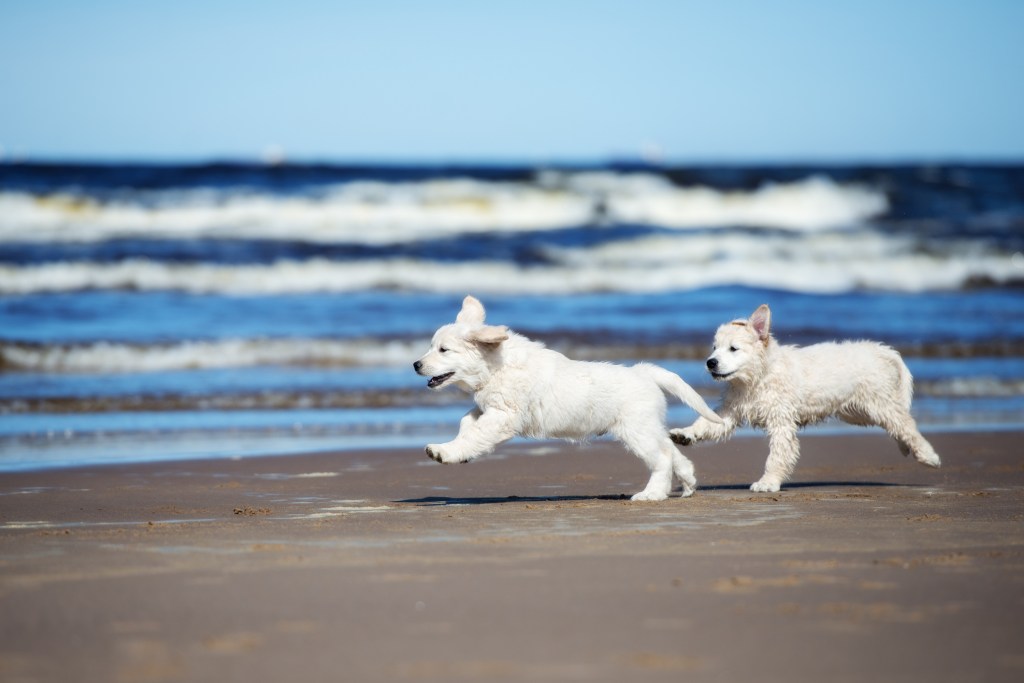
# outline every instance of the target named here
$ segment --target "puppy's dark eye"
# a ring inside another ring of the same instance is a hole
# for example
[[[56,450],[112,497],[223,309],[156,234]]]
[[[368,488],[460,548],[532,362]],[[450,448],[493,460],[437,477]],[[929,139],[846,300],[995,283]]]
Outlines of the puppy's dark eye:
[[[440,347],[439,350],[440,353],[445,353],[449,350],[448,349],[444,347]]]
[[[730,352],[737,352],[738,350],[738,348],[734,346],[730,346],[729,349]]]

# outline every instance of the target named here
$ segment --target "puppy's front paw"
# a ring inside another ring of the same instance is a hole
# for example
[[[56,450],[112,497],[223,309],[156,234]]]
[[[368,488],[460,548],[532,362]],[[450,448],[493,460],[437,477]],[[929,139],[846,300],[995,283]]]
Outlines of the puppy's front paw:
[[[756,492],[778,492],[781,486],[781,482],[778,479],[766,477],[761,478],[760,480],[751,485],[750,490]]]
[[[425,451],[429,458],[439,463],[443,463],[447,462],[443,449],[440,445],[431,444],[426,446]]]
[[[679,428],[669,430],[669,436],[672,441],[680,445],[687,446],[691,445],[696,439],[691,428],[677,429]]]
[[[469,461],[469,458],[461,457],[457,456],[452,453],[443,445],[430,444],[426,447],[425,451],[428,457],[437,462],[444,464],[464,463]]]

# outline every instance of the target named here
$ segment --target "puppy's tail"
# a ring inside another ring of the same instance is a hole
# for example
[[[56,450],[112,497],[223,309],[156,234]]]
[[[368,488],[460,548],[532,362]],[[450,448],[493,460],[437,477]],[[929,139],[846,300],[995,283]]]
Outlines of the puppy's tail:
[[[696,391],[679,376],[658,366],[646,363],[640,363],[633,367],[644,372],[665,392],[675,396],[695,410],[700,415],[717,424],[722,424],[723,420],[709,407]]]

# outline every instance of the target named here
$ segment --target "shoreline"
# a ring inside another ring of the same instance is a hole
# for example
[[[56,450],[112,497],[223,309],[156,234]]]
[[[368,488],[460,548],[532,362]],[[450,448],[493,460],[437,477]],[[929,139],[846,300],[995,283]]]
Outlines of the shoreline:
[[[362,434],[304,433],[282,429],[276,432],[218,429],[152,433],[148,431],[77,433],[60,441],[63,435],[45,436],[10,436],[0,440],[0,474],[60,471],[70,469],[153,463],[184,463],[197,460],[242,460],[271,457],[299,457],[324,453],[340,453],[406,450],[420,450],[427,442],[441,442],[450,438],[458,429],[457,423],[423,431],[422,427],[415,433],[372,433]],[[960,424],[918,422],[918,426],[924,435],[1024,432],[1024,425],[1019,422],[975,422]],[[801,429],[800,438],[823,438],[883,436],[883,430],[830,422]],[[556,439],[541,440],[518,437],[500,448],[528,448],[534,446],[574,448],[574,443]],[[754,440],[767,438],[763,430],[747,427],[737,429],[732,439]],[[14,451],[19,444],[22,453],[32,450],[44,455],[42,459],[32,460],[22,454],[18,460],[6,459],[3,450],[4,445]],[[609,438],[598,438],[587,443],[604,445],[615,443]],[[130,450],[132,455],[111,458],[110,452]],[[147,449],[159,449],[151,454],[139,455]],[[168,444],[177,444],[177,448],[168,449]],[[96,452],[104,455],[85,455]]]
[[[908,462],[884,434],[802,436],[803,455],[791,483],[775,494],[754,494],[746,487],[760,476],[768,449],[765,439],[745,438],[684,450],[695,463],[700,486],[694,496],[650,504],[627,500],[647,482],[645,466],[615,444],[522,443],[508,446],[467,466],[438,466],[415,448],[110,465],[0,474],[0,673],[5,680],[64,681],[482,680],[740,680],[754,674],[765,681],[1016,681],[1024,672],[1024,463],[1020,430],[927,434],[944,460],[939,471]]]

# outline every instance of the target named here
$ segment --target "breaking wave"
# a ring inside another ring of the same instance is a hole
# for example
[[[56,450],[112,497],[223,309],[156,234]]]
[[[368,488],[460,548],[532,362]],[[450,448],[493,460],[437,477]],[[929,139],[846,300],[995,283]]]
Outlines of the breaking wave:
[[[74,396],[0,400],[0,414],[29,413],[45,413],[52,414],[86,412],[92,413],[203,410],[310,410],[371,408],[396,408],[420,406],[440,406],[464,404],[466,398],[455,392],[429,392],[418,388],[388,390],[360,389],[341,391],[266,391],[250,393],[187,395],[181,394],[81,397]],[[946,382],[922,383],[916,387],[918,397],[941,398],[970,398],[1015,397],[1024,395],[1024,379],[960,378]],[[697,387],[708,400],[714,400],[715,388],[702,383]]]
[[[189,188],[138,190],[104,197],[72,192],[55,192],[41,195],[20,191],[0,191],[0,242],[86,242],[116,239],[260,239],[331,243],[382,244],[488,232],[539,231],[610,222],[646,224],[678,229],[740,226],[809,231],[859,224],[885,212],[889,205],[883,192],[857,185],[842,185],[818,175],[792,183],[766,184],[752,191],[729,191],[705,187],[678,187],[662,176],[647,173],[575,172],[540,172],[533,182],[503,182],[466,178],[446,178],[409,182],[358,181],[321,187],[291,194],[239,189]]]
[[[1024,396],[1024,379],[1016,378],[1004,378],[985,376],[977,377],[958,377],[942,380],[915,383],[915,393],[922,396],[928,396],[956,398],[1005,397]]]
[[[465,397],[457,392],[431,392],[417,388],[354,388],[342,390],[279,390],[271,391],[191,394],[169,393],[93,396],[58,396],[15,398],[0,398],[0,414],[44,413],[49,414],[187,411],[292,410],[327,410],[373,408],[407,408],[423,406],[444,406],[465,404]],[[1019,378],[961,377],[948,380],[914,383],[917,398],[952,399],[1014,398],[1024,396],[1024,380]],[[708,401],[714,401],[719,389],[708,382],[700,382],[694,386]]]
[[[275,366],[341,368],[406,368],[429,347],[429,339],[402,339],[254,338],[248,339],[197,340],[152,344],[102,341],[76,344],[19,342],[15,341],[0,342],[0,371],[38,372],[61,374],[84,373],[116,374]],[[607,338],[600,342],[582,340],[576,335],[555,332],[544,337],[550,347],[578,360],[621,362],[625,359],[697,361],[700,368],[708,350],[706,340],[694,341],[674,340],[668,343],[649,343],[626,339]],[[992,358],[1021,356],[1024,352],[1021,341],[986,340],[973,342],[893,343],[905,357],[932,358]],[[918,392],[946,396],[1000,395],[1002,390],[1024,395],[1024,380],[1015,377],[1001,378],[979,375],[975,377],[944,380],[925,379],[914,382]]]
[[[0,266],[0,293],[7,295],[113,289],[145,291],[173,290],[196,294],[269,295],[321,292],[340,293],[377,289],[460,294],[471,291],[483,294],[577,294],[607,292],[642,293],[690,290],[728,284],[809,293],[835,293],[863,290],[906,292],[956,290],[977,284],[1013,284],[1024,280],[1024,258],[1019,254],[972,252],[954,255],[921,250],[894,250],[884,239],[839,240],[830,245],[787,245],[725,237],[715,246],[651,238],[635,244],[613,244],[592,249],[551,252],[559,260],[543,266],[491,261],[448,263],[404,258],[355,261],[337,261],[317,258],[242,265],[168,263],[135,258],[114,263],[61,262],[27,266]]]
[[[171,344],[152,345],[100,342],[90,344],[46,345],[11,343],[0,344],[0,369],[58,373],[90,372],[101,373],[151,372],[174,370],[241,367],[264,365],[291,365],[349,367],[397,366],[406,364],[421,354],[428,344],[428,340],[418,341],[299,339],[229,339],[212,341],[189,341]]]

